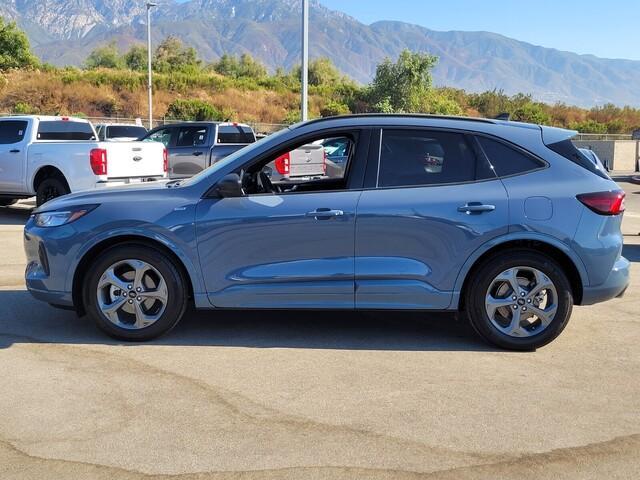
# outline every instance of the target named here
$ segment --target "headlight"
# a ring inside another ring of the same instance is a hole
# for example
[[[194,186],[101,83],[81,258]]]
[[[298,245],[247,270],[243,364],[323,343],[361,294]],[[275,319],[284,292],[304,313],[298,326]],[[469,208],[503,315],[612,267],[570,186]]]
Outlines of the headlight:
[[[82,217],[97,207],[97,205],[89,205],[91,206],[74,207],[62,210],[37,213],[33,215],[36,226],[41,227],[55,227],[71,223]]]

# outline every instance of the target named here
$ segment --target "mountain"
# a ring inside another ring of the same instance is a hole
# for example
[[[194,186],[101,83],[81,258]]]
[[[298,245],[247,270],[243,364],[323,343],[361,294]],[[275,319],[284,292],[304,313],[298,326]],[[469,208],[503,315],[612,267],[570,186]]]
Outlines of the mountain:
[[[419,26],[400,22],[384,21],[366,25],[343,13],[327,9],[316,0],[312,0],[310,20],[310,52],[312,57],[328,56],[346,74],[363,84],[370,81],[378,63],[386,57],[395,58],[402,49],[427,51],[440,57],[440,61],[434,72],[435,83],[476,92],[501,88],[507,93],[530,93],[537,99],[551,103],[559,101],[586,107],[606,103],[640,106],[640,61],[606,59],[540,47],[489,32],[435,31]],[[289,68],[299,62],[301,0],[189,0],[180,3],[175,0],[157,0],[158,6],[152,10],[153,40],[155,44],[168,35],[176,35],[197,49],[201,57],[208,61],[214,60],[224,53],[250,53],[273,70],[278,67]],[[0,15],[15,20],[28,34],[36,52],[43,60],[60,65],[79,65],[96,46],[115,40],[122,50],[132,44],[146,41],[146,9],[144,1],[118,0],[2,0]]]

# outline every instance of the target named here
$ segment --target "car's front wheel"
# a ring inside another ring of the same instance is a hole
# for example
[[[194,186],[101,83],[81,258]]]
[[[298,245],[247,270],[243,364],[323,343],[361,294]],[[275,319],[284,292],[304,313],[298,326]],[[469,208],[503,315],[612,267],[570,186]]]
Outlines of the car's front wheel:
[[[532,350],[543,346],[554,340],[563,330],[567,324],[571,315],[573,304],[572,290],[566,275],[558,263],[546,255],[531,250],[512,250],[492,257],[483,262],[473,275],[465,293],[466,312],[473,327],[488,342],[503,348],[514,350]]]
[[[167,333],[180,321],[187,307],[188,293],[184,276],[173,260],[164,253],[151,247],[134,244],[123,244],[109,249],[98,257],[88,271],[88,275],[84,283],[83,296],[86,312],[96,323],[99,328],[111,336],[125,341],[146,341]]]

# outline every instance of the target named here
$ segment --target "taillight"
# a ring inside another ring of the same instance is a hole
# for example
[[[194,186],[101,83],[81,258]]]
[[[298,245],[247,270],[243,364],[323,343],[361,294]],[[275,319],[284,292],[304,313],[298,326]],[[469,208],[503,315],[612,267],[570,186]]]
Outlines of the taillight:
[[[96,175],[107,175],[107,152],[105,149],[101,149],[92,149],[90,152],[90,163],[92,171]]]
[[[577,195],[577,199],[591,210],[598,214],[605,215],[617,215],[625,211],[625,192],[621,191],[608,191],[606,192],[602,192],[588,193]]]
[[[286,153],[282,155],[275,160],[275,166],[278,173],[282,175],[286,175],[290,173],[290,153]]]
[[[166,148],[164,148],[163,153],[163,169],[164,173],[167,173],[168,171],[168,152]]]
[[[323,146],[323,173],[326,174],[327,164],[326,166],[327,158],[328,158],[326,150],[325,150]]]

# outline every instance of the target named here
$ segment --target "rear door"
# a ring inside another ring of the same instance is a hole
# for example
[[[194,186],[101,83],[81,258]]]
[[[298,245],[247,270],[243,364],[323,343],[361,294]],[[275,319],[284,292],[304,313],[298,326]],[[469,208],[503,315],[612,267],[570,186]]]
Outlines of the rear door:
[[[175,130],[175,136],[170,153],[170,163],[172,167],[171,177],[189,177],[201,171],[208,166],[208,158],[211,130],[210,126],[202,125],[190,125],[188,126],[178,126]]]
[[[28,120],[0,120],[0,192],[5,193],[19,193],[24,191],[25,187],[26,149],[26,136],[28,125]]]
[[[464,263],[477,248],[493,238],[508,233],[508,202],[506,190],[480,151],[474,137],[455,131],[411,129],[384,129],[377,132],[379,147],[369,161],[375,166],[368,173],[367,183],[371,188],[363,192],[357,209],[355,275],[357,308],[444,309],[449,308],[457,277]]]

